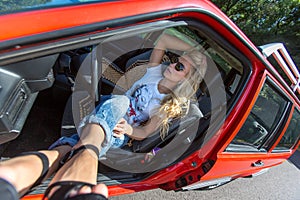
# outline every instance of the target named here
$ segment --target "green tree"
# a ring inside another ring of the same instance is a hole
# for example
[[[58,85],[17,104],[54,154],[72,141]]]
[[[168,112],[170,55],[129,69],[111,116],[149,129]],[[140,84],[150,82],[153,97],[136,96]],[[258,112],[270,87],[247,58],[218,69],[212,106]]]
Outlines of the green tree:
[[[294,60],[297,66],[300,67],[300,0],[230,0],[226,1],[220,0],[212,0],[226,15],[238,25],[241,29],[253,42],[256,46],[274,42],[280,42],[284,43]]]

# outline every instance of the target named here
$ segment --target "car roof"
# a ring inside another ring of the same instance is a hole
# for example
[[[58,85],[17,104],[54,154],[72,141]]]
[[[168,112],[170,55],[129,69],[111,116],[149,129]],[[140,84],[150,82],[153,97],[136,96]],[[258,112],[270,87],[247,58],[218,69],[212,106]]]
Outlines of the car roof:
[[[0,15],[0,21],[1,25],[0,30],[3,34],[0,35],[0,41],[19,39],[21,38],[44,33],[88,25],[92,26],[98,23],[108,22],[112,20],[119,20],[118,24],[122,24],[121,19],[128,17],[135,17],[147,14],[152,16],[152,18],[159,18],[157,12],[166,12],[171,11],[182,12],[182,9],[190,8],[190,12],[201,9],[201,8],[215,16],[219,16],[219,18],[232,25],[235,26],[230,20],[225,17],[223,13],[218,9],[211,2],[207,1],[191,0],[187,2],[184,2],[180,0],[167,1],[153,0],[149,1],[131,0],[126,0],[122,1],[97,1],[81,3],[51,6],[42,6],[38,9],[32,8],[28,10],[20,9],[18,12],[8,13]],[[107,24],[108,28],[109,28],[111,24]]]

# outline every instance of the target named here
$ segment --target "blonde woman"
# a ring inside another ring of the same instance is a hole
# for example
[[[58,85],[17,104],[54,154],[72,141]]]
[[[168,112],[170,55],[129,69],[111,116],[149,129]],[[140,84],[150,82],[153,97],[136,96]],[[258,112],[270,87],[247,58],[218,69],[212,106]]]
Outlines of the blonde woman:
[[[139,80],[127,91],[125,95],[114,95],[102,96],[99,104],[92,113],[84,118],[81,122],[78,129],[79,135],[88,124],[98,124],[102,129],[105,135],[105,139],[101,146],[101,150],[99,158],[104,155],[111,148],[118,148],[126,145],[129,139],[142,140],[147,137],[156,130],[160,128],[161,137],[164,138],[168,130],[168,124],[171,119],[178,118],[184,115],[190,99],[196,92],[205,74],[207,67],[205,56],[190,45],[176,37],[166,34],[162,34],[156,44],[150,58],[149,67],[145,75]],[[166,50],[172,49],[186,52],[181,56],[174,60],[176,61],[166,66],[160,64],[164,55]],[[70,137],[65,137],[61,138],[50,147],[50,149],[63,144],[68,144],[72,146],[77,143],[79,137],[77,134]]]

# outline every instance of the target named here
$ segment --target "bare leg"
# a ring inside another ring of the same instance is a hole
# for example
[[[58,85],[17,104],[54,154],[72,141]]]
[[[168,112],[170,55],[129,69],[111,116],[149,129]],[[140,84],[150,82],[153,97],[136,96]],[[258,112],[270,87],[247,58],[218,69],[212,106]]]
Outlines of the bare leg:
[[[11,183],[21,195],[28,191],[35,182],[41,175],[43,168],[43,164],[40,158],[35,155],[23,155],[25,156],[16,157],[6,161],[0,162],[0,177]],[[97,171],[98,167],[98,157],[93,150],[86,149],[78,153],[59,170],[51,182],[70,180],[73,181],[79,181],[96,184]],[[81,141],[73,147],[75,149],[83,145],[90,144],[100,148],[105,136],[103,130],[99,125],[92,124],[88,124],[84,129],[82,133]],[[55,148],[54,150],[44,150],[39,152],[44,154],[49,159],[49,170],[45,178],[46,178],[53,174],[57,169],[60,161],[66,153],[70,151],[71,147],[67,145],[63,145]],[[103,184],[99,184],[91,188],[89,187],[83,187],[79,192],[80,194],[85,193],[92,193],[90,192],[101,194],[107,197],[108,195],[108,188]]]
[[[75,155],[71,160],[64,164],[62,168],[58,171],[52,180],[51,183],[58,181],[64,181],[68,180],[88,182],[88,183],[95,184],[96,180],[98,165],[98,158],[92,150],[87,149]],[[83,130],[81,136],[81,140],[72,148],[75,149],[82,145],[91,144],[97,147],[100,146],[104,139],[104,133],[102,129],[99,125],[93,124],[88,124]]]
[[[89,149],[85,149],[78,153],[67,162],[63,166],[56,174],[52,180],[50,184],[61,181],[77,181],[86,182],[92,184],[97,184],[96,180],[97,176],[98,164],[98,155],[95,154],[95,152]],[[87,145],[88,144],[93,145],[99,148],[104,140],[105,135],[103,129],[99,125],[95,124],[87,124],[83,130],[81,136],[81,140],[72,148],[75,149],[83,145]],[[87,187],[83,187],[79,193],[90,193],[92,192],[102,194],[107,197],[108,195],[108,191],[106,186],[102,184],[98,184],[92,188]]]
[[[0,162],[0,177],[6,180],[12,184],[20,194],[25,193],[35,182],[41,175],[43,168],[42,161],[38,156],[34,155],[23,155],[25,156],[16,157],[6,161]],[[49,162],[49,170],[45,178],[46,178],[53,174],[57,170],[59,162],[66,153],[70,151],[71,147],[66,145],[55,148],[57,149],[53,150],[38,151],[44,154],[48,158]]]

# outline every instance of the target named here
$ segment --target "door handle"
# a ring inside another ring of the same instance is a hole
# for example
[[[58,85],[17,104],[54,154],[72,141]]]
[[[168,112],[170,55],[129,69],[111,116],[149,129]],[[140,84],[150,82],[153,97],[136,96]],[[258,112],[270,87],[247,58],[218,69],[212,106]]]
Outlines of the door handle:
[[[260,160],[257,161],[251,164],[252,167],[259,167],[264,166],[264,163]]]

